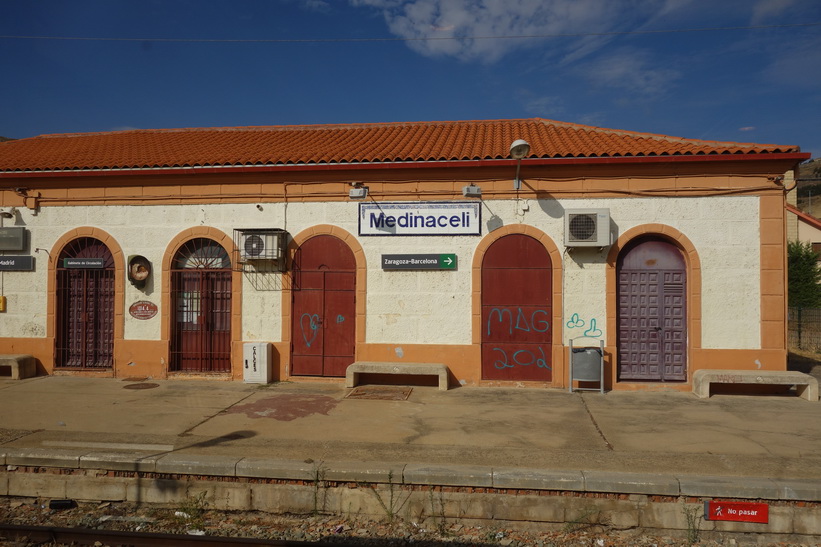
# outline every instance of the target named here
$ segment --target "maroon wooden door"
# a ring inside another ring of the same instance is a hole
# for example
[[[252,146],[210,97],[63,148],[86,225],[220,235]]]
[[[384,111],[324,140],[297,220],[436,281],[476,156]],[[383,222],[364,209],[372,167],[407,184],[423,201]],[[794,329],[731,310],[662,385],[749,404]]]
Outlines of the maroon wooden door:
[[[532,237],[518,234],[504,236],[493,243],[484,255],[482,266],[482,378],[490,380],[515,380],[552,381],[551,340],[552,334],[550,320],[552,316],[551,279],[551,260],[544,246]]]
[[[57,333],[55,366],[62,368],[109,368],[113,366],[114,310],[114,264],[112,254],[105,244],[95,238],[79,238],[70,242],[60,254],[57,266]]]
[[[657,381],[687,381],[686,279],[686,264],[680,251],[670,243],[658,240],[644,240],[630,246],[622,252],[618,262],[618,376],[620,380]]]
[[[186,372],[231,372],[231,315],[232,273],[230,259],[222,246],[210,239],[198,238],[189,241],[178,251],[172,264],[171,279],[171,292],[174,314],[172,324],[170,370]]]
[[[292,354],[292,375],[342,377],[355,357],[355,301],[356,265],[353,253],[345,243],[334,236],[322,235],[307,240],[296,252],[294,263],[294,276],[292,316]]]

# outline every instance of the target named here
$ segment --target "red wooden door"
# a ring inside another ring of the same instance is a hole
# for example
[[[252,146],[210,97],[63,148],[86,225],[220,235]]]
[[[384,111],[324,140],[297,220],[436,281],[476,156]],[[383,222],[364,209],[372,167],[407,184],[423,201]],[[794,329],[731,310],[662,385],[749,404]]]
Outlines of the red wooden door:
[[[618,344],[619,352],[618,375],[620,380],[659,381],[683,381],[687,380],[686,357],[686,265],[680,251],[672,243],[656,240],[644,240],[628,247],[619,258],[618,267]]]
[[[79,238],[69,243],[59,255],[57,270],[57,319],[56,366],[63,368],[109,368],[113,366],[114,310],[114,262],[110,251],[105,244],[95,238]],[[74,262],[67,265],[66,259]]]
[[[482,378],[492,380],[517,380],[552,381],[551,339],[552,333],[550,321],[552,316],[551,279],[551,260],[545,248],[534,238],[517,233],[503,237],[494,242],[486,252],[482,264]]]
[[[346,244],[334,236],[324,235],[311,238],[298,248],[294,262],[294,278],[292,316],[292,375],[341,377],[345,375],[347,367],[354,361],[355,349],[355,295],[356,265],[354,255]]]
[[[231,372],[231,313],[232,275],[230,260],[227,253],[221,245],[209,239],[199,238],[187,242],[178,252],[172,265],[172,279],[171,288],[174,317],[172,324],[170,369],[174,371],[191,372]]]

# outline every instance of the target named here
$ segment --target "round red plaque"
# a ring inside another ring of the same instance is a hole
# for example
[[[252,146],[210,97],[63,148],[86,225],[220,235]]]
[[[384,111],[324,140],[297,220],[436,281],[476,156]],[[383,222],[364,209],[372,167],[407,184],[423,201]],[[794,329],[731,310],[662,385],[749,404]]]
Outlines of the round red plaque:
[[[148,301],[137,301],[130,306],[129,311],[130,315],[136,319],[145,320],[153,318],[158,313],[158,308],[156,304]]]

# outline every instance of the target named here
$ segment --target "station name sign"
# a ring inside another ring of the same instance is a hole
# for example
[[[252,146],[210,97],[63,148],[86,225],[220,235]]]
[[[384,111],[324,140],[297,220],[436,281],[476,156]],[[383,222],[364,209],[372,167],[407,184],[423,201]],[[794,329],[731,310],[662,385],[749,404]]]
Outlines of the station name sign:
[[[359,204],[359,236],[445,235],[481,235],[481,204],[475,201],[465,202],[368,202]]]

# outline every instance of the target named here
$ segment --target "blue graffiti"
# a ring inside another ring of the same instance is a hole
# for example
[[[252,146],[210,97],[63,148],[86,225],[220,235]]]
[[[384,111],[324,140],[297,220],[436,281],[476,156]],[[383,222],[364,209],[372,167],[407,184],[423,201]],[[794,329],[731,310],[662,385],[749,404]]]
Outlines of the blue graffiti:
[[[590,327],[584,333],[584,335],[590,337],[594,338],[598,338],[602,336],[603,332],[597,328],[596,320],[595,318],[590,320]]]
[[[300,319],[300,328],[302,332],[303,339],[305,342],[306,346],[310,348],[313,342],[315,341],[321,321],[318,314],[303,313]],[[305,318],[308,317],[308,329],[306,329]]]
[[[345,318],[345,317],[341,315],[337,315],[336,322],[337,324],[344,322]]]
[[[548,363],[544,352],[541,346],[536,346],[538,354],[528,349],[519,349],[512,354],[512,361],[509,357],[507,352],[501,348],[496,347],[492,350],[501,354],[501,356],[495,360],[494,365],[497,369],[513,368],[517,366],[527,367],[535,364],[539,368],[544,368],[552,371],[552,367]]]
[[[597,319],[591,318],[589,323],[589,327],[584,331],[583,335],[587,337],[598,338],[602,336],[603,334],[602,330],[597,328]],[[586,320],[581,319],[578,313],[574,313],[566,323],[566,327],[570,329],[575,328],[584,328],[587,324]]]
[[[581,328],[585,326],[586,322],[582,319],[581,320],[578,313],[574,313],[566,324],[567,328]]]
[[[507,333],[512,335],[515,330],[526,332],[533,331],[543,333],[549,331],[549,322],[540,316],[548,316],[548,312],[543,309],[536,309],[531,313],[529,321],[527,316],[521,307],[516,307],[516,312],[515,323],[511,308],[492,308],[488,314],[487,327],[487,334],[491,335],[494,317],[496,318],[498,323],[504,328],[506,318]]]

